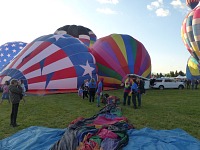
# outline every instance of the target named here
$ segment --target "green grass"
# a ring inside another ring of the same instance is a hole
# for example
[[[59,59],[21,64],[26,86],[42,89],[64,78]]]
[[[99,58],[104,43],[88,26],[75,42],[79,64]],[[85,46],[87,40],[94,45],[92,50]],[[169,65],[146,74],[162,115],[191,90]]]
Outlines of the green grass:
[[[196,138],[200,139],[200,90],[180,90],[175,89],[171,90],[148,90],[146,94],[142,96],[142,109],[133,110],[133,106],[129,107],[120,105],[122,109],[123,115],[128,118],[129,122],[134,125],[138,129],[148,127],[155,129],[169,129],[180,128],[184,130]],[[21,130],[30,126],[43,126],[53,128],[66,128],[69,123],[75,119],[80,116],[87,118],[92,116],[98,112],[100,108],[96,107],[96,102],[91,104],[86,99],[84,100],[77,96],[77,92],[72,94],[60,94],[44,96],[30,96],[26,97],[27,102],[24,106],[23,102],[20,103],[17,121],[20,125],[19,127],[13,128],[9,126],[10,121],[10,117],[11,105],[9,105],[7,101],[4,101],[2,105],[0,105],[0,139],[5,138]],[[106,91],[106,93],[120,97],[122,102],[123,90],[114,90],[112,91]]]

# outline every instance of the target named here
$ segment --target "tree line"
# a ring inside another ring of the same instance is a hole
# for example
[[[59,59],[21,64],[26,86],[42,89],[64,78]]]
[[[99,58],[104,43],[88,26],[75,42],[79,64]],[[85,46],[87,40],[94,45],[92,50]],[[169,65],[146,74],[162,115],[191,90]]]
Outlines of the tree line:
[[[178,75],[185,76],[186,74],[184,72],[180,71],[178,73],[177,69],[174,73],[174,71],[170,71],[170,72],[165,74],[159,73],[152,73],[152,77],[158,77],[156,78],[165,77],[177,77]]]

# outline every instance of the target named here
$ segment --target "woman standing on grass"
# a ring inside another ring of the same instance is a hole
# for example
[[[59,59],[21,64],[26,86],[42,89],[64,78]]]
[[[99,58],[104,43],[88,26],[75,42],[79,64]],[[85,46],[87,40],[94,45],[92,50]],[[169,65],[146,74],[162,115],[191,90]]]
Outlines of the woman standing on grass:
[[[2,100],[1,98],[0,105],[3,101],[3,100],[7,99],[10,104],[9,95],[8,89],[9,87],[9,81],[5,81],[4,85],[2,87],[3,91],[2,96]]]
[[[11,85],[9,87],[9,92],[10,100],[12,104],[12,110],[10,120],[11,118],[10,126],[15,127],[17,127],[18,126],[16,122],[18,111],[19,103],[21,99],[22,91],[23,91],[20,85],[18,85],[18,81],[16,79],[12,79],[11,81]]]

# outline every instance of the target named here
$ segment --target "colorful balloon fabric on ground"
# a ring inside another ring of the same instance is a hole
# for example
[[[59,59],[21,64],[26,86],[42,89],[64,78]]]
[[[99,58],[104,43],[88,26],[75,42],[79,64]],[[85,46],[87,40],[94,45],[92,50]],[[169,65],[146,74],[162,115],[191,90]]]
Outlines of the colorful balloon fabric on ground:
[[[186,71],[186,75],[187,79],[193,80],[194,79],[200,79],[200,65],[194,57],[190,56],[187,63]]]
[[[186,5],[192,9],[193,9],[198,5],[199,1],[200,0],[186,0]]]
[[[151,60],[149,55],[146,49],[143,44],[132,37],[128,35],[116,34],[111,34],[111,35],[98,39],[91,48],[91,51],[95,58],[97,63],[98,68],[98,72],[99,78],[104,78],[104,86],[111,87],[118,87],[121,83],[122,79],[128,74],[136,74],[145,77],[149,78],[151,73]]]
[[[0,46],[0,70],[1,72],[3,68],[18,54],[26,45],[26,43],[18,41],[14,42],[9,42],[4,44]]]
[[[199,39],[200,33],[200,21],[199,23],[200,15],[200,7],[197,7],[189,13],[184,20],[181,29],[181,36],[184,43],[186,47],[193,57],[199,62],[200,60],[200,37]]]
[[[52,90],[56,90],[59,94],[59,91],[64,90],[76,90],[83,83],[85,79],[89,79],[94,78],[97,80],[95,59],[86,46],[77,39],[67,34],[63,35],[58,35],[52,34],[44,36],[38,38],[26,46],[20,54],[8,65],[4,69],[0,75],[1,79],[8,76],[11,78],[22,79],[25,81],[25,84],[29,90],[43,90],[47,91]]]
[[[81,41],[86,45],[90,47],[91,46],[93,45],[97,38],[93,31],[88,28],[82,26],[72,25],[66,25],[62,27],[61,27],[56,30],[54,34],[67,34],[77,38]]]

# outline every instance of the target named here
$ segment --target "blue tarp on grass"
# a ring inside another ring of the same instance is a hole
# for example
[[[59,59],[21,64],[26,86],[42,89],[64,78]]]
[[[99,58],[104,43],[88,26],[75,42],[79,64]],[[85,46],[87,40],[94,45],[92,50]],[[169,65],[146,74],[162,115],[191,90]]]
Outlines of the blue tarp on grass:
[[[0,150],[46,150],[50,149],[51,146],[61,138],[65,131],[65,129],[56,129],[43,127],[33,126],[22,130],[11,136],[2,140],[0,140]]]
[[[200,150],[200,141],[197,139],[193,137],[183,130],[179,129],[167,130],[156,130],[148,128],[144,128],[139,130],[132,129],[128,131],[129,139],[128,145],[124,148],[122,149],[125,150]]]
[[[179,129],[167,130],[156,130],[148,128],[144,128],[139,130],[135,129],[132,129],[128,131],[129,139],[128,145],[127,146],[122,149],[124,150],[159,150],[200,150],[200,141],[197,139],[193,137],[183,130]],[[66,129],[56,129],[41,127],[34,126],[30,127],[20,131],[13,135],[0,141],[0,150],[46,150],[50,149],[53,144],[61,138],[64,133]]]

